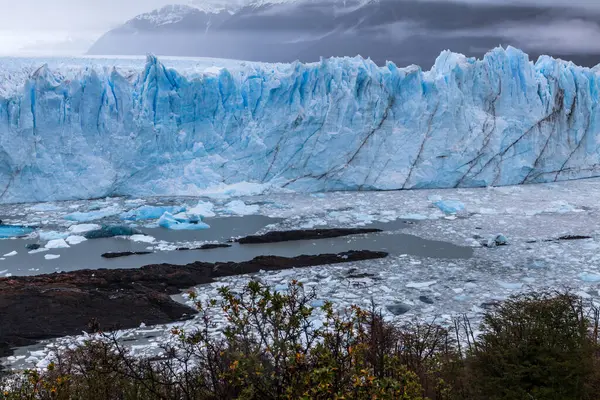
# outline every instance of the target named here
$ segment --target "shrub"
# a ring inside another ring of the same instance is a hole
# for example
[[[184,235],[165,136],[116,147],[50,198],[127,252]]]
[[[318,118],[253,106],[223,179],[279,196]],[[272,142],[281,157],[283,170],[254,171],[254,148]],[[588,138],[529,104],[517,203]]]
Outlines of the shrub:
[[[479,337],[469,361],[474,385],[483,399],[546,399],[575,400],[599,398],[593,386],[597,376],[597,337],[590,333],[591,322],[587,317],[582,299],[569,294],[547,293],[534,293],[514,297],[504,302],[495,310],[487,313],[483,320],[482,328],[483,334]]]
[[[131,356],[115,336],[105,333],[75,349],[60,352],[46,371],[27,371],[4,380],[0,399],[62,400],[223,399],[324,399],[480,400],[487,399],[593,399],[598,388],[597,311],[592,319],[586,318],[583,300],[568,294],[531,294],[512,298],[484,316],[481,336],[475,340],[466,318],[451,332],[435,324],[412,323],[402,328],[386,323],[373,307],[368,311],[354,306],[341,313],[335,312],[332,304],[326,303],[319,312],[322,325],[315,325],[314,292],[307,292],[300,283],[293,281],[286,292],[276,292],[256,282],[251,282],[239,294],[226,287],[220,290],[221,301],[213,300],[202,304],[191,294],[200,313],[200,324],[194,331],[173,328],[175,344],[164,348],[162,354],[151,359],[139,359]],[[469,338],[467,350],[463,351],[461,340]]]

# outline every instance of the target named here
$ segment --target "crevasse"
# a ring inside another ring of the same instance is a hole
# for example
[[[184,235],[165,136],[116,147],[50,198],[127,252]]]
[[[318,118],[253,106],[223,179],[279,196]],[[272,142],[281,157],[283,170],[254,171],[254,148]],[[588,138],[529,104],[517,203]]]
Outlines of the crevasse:
[[[599,70],[584,68],[545,56],[532,64],[525,53],[510,47],[493,49],[481,61],[444,51],[429,72],[414,66],[398,69],[392,62],[382,68],[363,58],[333,58],[310,64],[277,64],[239,63],[230,68],[203,72],[190,63],[183,68],[170,68],[151,55],[141,68],[119,69],[119,60],[115,60],[115,68],[84,59],[66,69],[47,66],[19,73],[14,65],[0,74],[0,202],[19,202],[93,198],[111,195],[193,195],[205,188],[223,183],[258,182],[300,191],[362,190],[471,187],[533,183],[600,176],[600,140],[598,124]]]

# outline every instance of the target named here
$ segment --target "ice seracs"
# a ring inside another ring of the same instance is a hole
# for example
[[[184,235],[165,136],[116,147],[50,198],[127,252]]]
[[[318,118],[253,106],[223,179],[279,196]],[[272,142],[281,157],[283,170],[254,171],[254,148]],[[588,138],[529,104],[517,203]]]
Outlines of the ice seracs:
[[[2,202],[96,198],[112,195],[200,195],[214,188],[246,183],[264,188],[310,191],[472,187],[558,181],[600,175],[600,154],[596,145],[600,139],[599,70],[584,68],[545,56],[533,64],[524,52],[510,47],[493,49],[481,61],[445,51],[429,72],[416,67],[400,68],[390,62],[382,67],[361,58],[332,58],[309,64],[230,63],[216,75],[202,73],[206,66],[196,67],[198,61],[163,61],[151,55],[143,67],[125,60],[99,64],[89,58],[30,69],[30,65],[17,59],[0,60],[0,66],[11,78],[0,81],[0,185]],[[108,208],[85,214],[73,213],[67,219],[82,222],[115,215],[121,211]],[[64,141],[69,141],[69,154],[64,154]]]

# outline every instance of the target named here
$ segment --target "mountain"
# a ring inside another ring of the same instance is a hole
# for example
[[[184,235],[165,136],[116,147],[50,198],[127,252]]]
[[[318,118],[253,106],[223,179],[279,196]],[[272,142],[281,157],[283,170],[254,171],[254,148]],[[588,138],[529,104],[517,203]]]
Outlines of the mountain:
[[[513,45],[523,48],[534,58],[544,54],[571,60],[581,65],[593,66],[600,62],[600,46],[588,38],[600,35],[600,15],[587,9],[549,4],[520,4],[512,2],[468,2],[436,0],[238,0],[234,2],[223,0],[209,2],[197,1],[187,6],[171,6],[142,15],[107,33],[90,48],[89,54],[142,55],[152,53],[160,55],[228,58],[268,62],[317,61],[322,57],[359,55],[370,58],[380,66],[390,60],[401,66],[413,64],[429,66],[441,51],[449,49],[471,56],[482,57],[489,48],[501,45]]]
[[[534,64],[525,53],[514,48],[496,48],[480,60],[444,51],[429,72],[414,66],[399,68],[391,63],[381,67],[363,58],[332,58],[316,63],[269,64],[233,61],[218,68],[212,60],[160,60],[150,55],[147,60],[52,59],[40,68],[40,59],[0,59],[0,202],[44,201],[103,197],[115,195],[197,195],[210,186],[250,182],[259,187],[277,187],[301,191],[357,190],[470,187],[546,182],[600,176],[600,67],[588,70],[544,55]]]

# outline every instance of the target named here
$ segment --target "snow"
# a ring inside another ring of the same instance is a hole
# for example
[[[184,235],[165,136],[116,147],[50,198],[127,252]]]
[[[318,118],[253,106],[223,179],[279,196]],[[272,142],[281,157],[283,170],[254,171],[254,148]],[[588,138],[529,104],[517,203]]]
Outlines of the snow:
[[[359,57],[325,59],[316,63],[274,64],[193,59],[189,60],[150,57],[146,59],[61,59],[45,61],[13,58],[0,59],[0,187],[6,188],[0,200],[4,203],[99,198],[109,195],[156,196],[237,196],[279,191],[324,192],[347,190],[382,190],[496,186],[559,181],[600,175],[599,130],[596,122],[599,117],[600,72],[542,55],[535,64],[521,51],[511,47],[490,50],[481,61],[444,51],[429,72],[416,67],[400,68],[391,63],[381,66]],[[68,216],[70,220],[87,221],[112,216],[115,212]],[[565,204],[555,204],[558,212],[572,213],[568,199]],[[69,154],[64,154],[64,142],[69,142]]]
[[[60,258],[60,255],[48,254],[47,254],[43,257],[47,260],[54,260]]]
[[[3,257],[11,257],[16,255],[19,253],[16,251],[12,251],[8,253],[3,255]]]
[[[180,4],[174,4],[170,5],[167,5],[162,8],[154,10],[151,12],[139,15],[133,19],[138,20],[147,21],[156,26],[158,26],[175,23],[180,21],[197,10],[196,8]]]
[[[240,215],[242,216],[255,214],[259,212],[260,208],[258,205],[247,205],[241,200],[235,200],[225,205],[225,210],[230,213]]]
[[[57,249],[68,248],[70,247],[64,239],[56,239],[48,242],[45,246],[45,248],[50,249]]]

